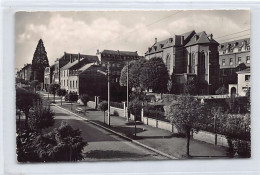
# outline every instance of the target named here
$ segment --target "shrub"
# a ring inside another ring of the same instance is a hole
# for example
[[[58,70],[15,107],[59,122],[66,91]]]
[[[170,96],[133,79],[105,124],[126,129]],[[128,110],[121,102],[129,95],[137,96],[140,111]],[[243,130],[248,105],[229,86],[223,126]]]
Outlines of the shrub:
[[[37,134],[36,132],[32,132],[28,134],[24,131],[19,131],[17,134],[17,158],[19,162],[42,162],[65,161],[76,161],[84,159],[82,153],[83,149],[87,144],[81,136],[81,131],[77,129],[74,129],[69,125],[65,122],[62,122],[59,128],[56,128],[52,131],[46,134],[42,135]]]
[[[39,105],[34,105],[34,107],[30,110],[28,120],[28,125],[30,130],[35,131],[40,131],[45,128],[52,126],[53,126],[54,122],[54,112],[49,109],[51,108],[43,108],[41,104]]]
[[[123,109],[124,107],[122,103],[114,102],[110,102],[110,106]]]
[[[116,109],[113,113],[114,116],[119,116],[118,110],[117,112]]]

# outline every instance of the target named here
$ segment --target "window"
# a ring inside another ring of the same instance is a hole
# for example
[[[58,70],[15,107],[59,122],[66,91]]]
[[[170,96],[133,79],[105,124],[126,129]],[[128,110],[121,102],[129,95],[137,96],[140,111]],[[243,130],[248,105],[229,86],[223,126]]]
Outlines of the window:
[[[74,79],[73,81],[73,89],[74,87]]]
[[[195,55],[194,53],[192,56],[192,69],[191,73],[195,73],[195,58],[196,60]]]
[[[71,86],[71,80],[70,82],[70,88]]]
[[[76,81],[76,85],[75,85],[77,89],[77,79]]]
[[[204,72],[205,74],[205,54],[203,51],[200,56],[199,63],[199,72],[203,74]]]
[[[230,58],[230,65],[233,65],[233,58]]]
[[[170,55],[167,55],[166,60],[166,66],[169,73],[170,71]]]
[[[120,66],[119,62],[117,65],[118,69]]]
[[[68,79],[67,82],[67,86],[69,86],[68,83]]]
[[[238,64],[239,64],[243,63],[241,61],[241,57],[238,57]]]
[[[63,84],[65,87],[65,81],[64,79],[64,84]]]
[[[67,77],[69,75],[69,71],[67,69]]]
[[[247,56],[246,59],[246,63],[249,64],[250,64],[250,56]]]
[[[250,75],[245,75],[245,81],[250,81]]]
[[[104,63],[101,64],[103,65],[101,66],[106,67],[106,64]]]
[[[222,66],[225,66],[225,59],[222,59]]]

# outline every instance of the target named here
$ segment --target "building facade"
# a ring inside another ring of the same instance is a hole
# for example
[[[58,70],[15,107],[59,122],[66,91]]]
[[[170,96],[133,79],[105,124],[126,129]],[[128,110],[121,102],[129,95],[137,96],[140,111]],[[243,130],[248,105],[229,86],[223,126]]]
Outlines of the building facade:
[[[169,73],[169,76],[173,78],[178,88],[177,93],[182,93],[183,88],[184,84],[189,78],[196,77],[202,85],[199,94],[212,94],[218,86],[219,59],[218,48],[219,43],[215,41],[212,34],[208,35],[204,32],[196,33],[195,31],[191,31],[180,35],[175,35],[172,37],[165,40],[158,42],[155,38],[155,43],[151,46],[145,54],[145,58],[148,60],[154,57],[161,57],[165,64]]]
[[[251,87],[251,83],[250,81],[251,75],[250,68],[246,68],[246,69],[236,72],[238,76],[237,77],[237,82],[239,83],[235,84],[229,84],[229,95],[232,96],[246,96],[247,92],[250,91]]]
[[[229,84],[237,84],[238,82],[237,83],[238,77],[237,79],[238,74],[236,72],[240,71],[249,67],[250,67],[250,38],[244,38],[246,39],[242,39],[223,43],[222,42],[219,46],[219,62],[220,66],[219,77],[219,82],[220,86],[223,86],[228,87]]]
[[[81,57],[80,58],[79,56],[77,60],[72,60],[60,69],[61,74],[60,72],[61,77],[60,78],[61,80],[60,85],[61,83],[61,88],[66,89],[68,93],[71,92],[73,92],[79,94],[79,89],[78,91],[79,85],[79,77],[78,79],[79,74],[89,67],[94,64],[99,64],[98,57],[96,56],[89,55],[85,55]]]
[[[128,62],[139,59],[140,57],[137,52],[138,51],[133,52],[129,51],[122,51],[116,50],[118,51],[110,50],[104,50],[101,52],[100,53],[98,49],[96,55],[97,55],[100,61],[102,66],[107,69],[109,63],[110,65],[110,75],[111,83],[115,83],[119,85],[119,81],[121,73],[121,71],[123,68],[127,63]]]
[[[51,83],[52,85],[53,81],[53,73],[55,66],[56,65],[51,65],[53,66],[47,67],[45,68],[44,75],[44,86],[43,88],[47,91]]]
[[[21,70],[17,72],[17,77],[24,80],[29,81],[30,81],[32,72],[32,65],[30,64],[25,64],[23,68],[21,68]]]

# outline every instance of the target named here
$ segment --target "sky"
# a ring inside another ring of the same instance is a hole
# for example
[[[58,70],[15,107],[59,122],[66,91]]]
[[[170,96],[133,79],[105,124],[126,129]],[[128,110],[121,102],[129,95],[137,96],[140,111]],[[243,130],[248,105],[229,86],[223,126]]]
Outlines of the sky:
[[[172,37],[175,34],[182,34],[194,30],[198,33],[204,31],[208,34],[213,34],[213,38],[219,42],[219,43],[242,38],[250,37],[250,10],[186,10],[173,10],[171,11],[87,11],[55,12],[16,12],[15,17],[15,68],[21,69],[24,65],[31,62],[39,39],[42,39],[46,50],[50,65],[54,64],[54,61],[64,55],[64,52],[71,53],[78,53],[90,55],[95,55],[98,48],[100,52],[105,49],[128,51],[137,51],[142,57],[149,47],[154,44],[156,37],[158,41]]]

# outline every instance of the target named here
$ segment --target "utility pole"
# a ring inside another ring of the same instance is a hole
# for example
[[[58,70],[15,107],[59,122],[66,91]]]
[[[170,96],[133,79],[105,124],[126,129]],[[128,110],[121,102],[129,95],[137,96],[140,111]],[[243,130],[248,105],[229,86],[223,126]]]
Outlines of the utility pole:
[[[129,112],[128,114],[129,108],[129,63],[127,60],[127,112],[126,110],[127,116],[127,121],[129,121]]]
[[[107,72],[108,82],[108,124],[110,127],[110,63],[108,62]]]

